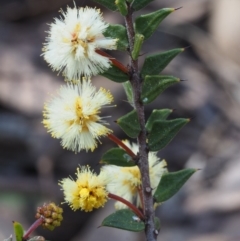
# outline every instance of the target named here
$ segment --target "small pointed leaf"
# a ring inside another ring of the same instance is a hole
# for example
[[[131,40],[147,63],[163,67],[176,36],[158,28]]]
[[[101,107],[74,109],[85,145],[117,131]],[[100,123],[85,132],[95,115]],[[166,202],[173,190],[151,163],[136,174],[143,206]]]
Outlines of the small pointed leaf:
[[[107,37],[115,39],[118,39],[117,44],[117,49],[123,51],[125,51],[128,47],[128,42],[126,28],[124,26],[117,24],[113,25],[109,25],[103,34],[106,38]]]
[[[136,110],[134,110],[132,111],[118,119],[117,122],[117,123],[129,137],[136,138],[141,130],[137,114]]]
[[[124,90],[126,94],[128,100],[131,105],[133,105],[133,93],[131,83],[128,81],[123,83]]]
[[[16,241],[21,241],[23,240],[24,230],[21,224],[17,222],[13,221],[14,232],[16,239]]]
[[[176,9],[173,8],[164,8],[148,14],[142,15],[136,18],[135,25],[135,29],[136,33],[141,34],[145,37],[145,39],[149,38],[156,30],[161,22],[172,12]]]
[[[155,0],[135,0],[132,5],[132,8],[136,11],[137,11],[143,8],[149,4],[151,2]]]
[[[179,118],[172,120],[164,120],[156,121],[154,122],[151,130],[148,136],[148,142],[149,150],[152,151],[158,151],[165,147],[175,136],[185,124],[189,122],[189,119]]]
[[[156,75],[160,73],[171,61],[175,57],[180,53],[184,51],[184,48],[177,48],[179,49],[174,49],[164,52],[147,56],[147,57],[144,62],[141,72],[142,76],[144,77],[147,75]]]
[[[114,65],[112,65],[109,69],[104,72],[99,75],[101,75],[113,81],[118,83],[122,83],[128,81],[129,79],[128,75],[124,73],[118,68]]]
[[[125,0],[116,0],[115,3],[118,9],[121,14],[121,15],[126,16],[128,12],[128,10],[127,5]]]
[[[142,45],[144,41],[144,36],[141,34],[137,34],[139,33],[135,34],[134,43],[133,51],[132,52],[132,56],[133,60],[136,60],[139,56],[140,50],[141,52]]]
[[[100,163],[109,164],[120,166],[125,166],[125,167],[129,166],[133,166],[136,165],[132,159],[123,149],[119,148],[113,148],[109,150],[102,156]]]
[[[176,194],[185,183],[192,175],[194,173],[198,170],[196,169],[183,169],[183,170],[175,172],[167,173],[163,174],[163,175],[154,194],[154,198],[157,203],[160,203],[165,201],[172,197],[175,193]]]
[[[172,113],[172,109],[162,109],[158,110],[154,109],[147,121],[146,125],[145,126],[148,132],[150,132],[152,128],[153,123],[160,120],[166,120],[167,117]]]
[[[117,228],[130,231],[137,232],[143,231],[145,229],[145,225],[143,221],[139,220],[135,213],[134,213],[128,209],[121,209],[123,210],[119,210],[105,218],[102,223],[102,226],[106,226],[110,227]]]
[[[146,75],[145,77],[143,86],[142,91],[141,99],[144,104],[146,104],[150,103],[154,100],[166,89],[170,86],[176,83],[180,82],[180,79],[172,76],[150,75]]]
[[[98,3],[111,10],[114,11],[118,10],[116,4],[115,5],[115,0],[93,0],[93,1]]]

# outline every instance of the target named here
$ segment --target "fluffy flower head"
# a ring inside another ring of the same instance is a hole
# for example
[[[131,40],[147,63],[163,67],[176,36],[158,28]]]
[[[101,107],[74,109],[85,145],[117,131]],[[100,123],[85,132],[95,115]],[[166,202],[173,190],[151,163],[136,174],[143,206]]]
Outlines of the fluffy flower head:
[[[95,75],[109,68],[111,64],[108,58],[96,53],[96,50],[101,48],[108,49],[116,49],[117,39],[106,38],[101,35],[109,25],[104,22],[100,10],[93,8],[72,8],[68,7],[66,13],[61,9],[62,18],[58,19],[55,19],[54,23],[50,24],[49,36],[45,39],[48,41],[44,44],[43,53],[44,58],[54,70],[62,71],[68,80],[79,79],[83,76],[88,76]]]
[[[113,165],[105,165],[102,170],[108,175],[111,181],[107,186],[107,190],[111,193],[118,195],[132,203],[135,202],[137,206],[141,206],[139,194],[139,190],[141,189],[141,175],[138,166],[128,167],[121,167]],[[149,161],[149,167],[151,187],[154,193],[163,173],[167,172],[166,165],[166,160],[160,161],[156,152],[150,152],[148,157]],[[138,153],[138,147],[134,142],[132,145],[127,141],[123,141],[134,153]],[[127,206],[120,202],[116,202],[115,207],[116,209],[120,209],[127,208]]]
[[[97,92],[95,87],[91,85],[90,80],[84,80],[80,83],[76,84],[68,84],[61,87],[57,97],[55,97],[49,102],[45,104],[43,113],[44,118],[43,123],[53,137],[60,139],[63,147],[73,151],[78,152],[82,149],[93,151],[96,147],[100,136],[105,136],[112,131],[103,124],[108,124],[99,115],[102,106],[109,104],[113,101],[113,97],[110,92],[102,88],[100,88]]]
[[[62,180],[59,184],[62,188],[64,195],[65,202],[69,204],[74,211],[78,209],[88,212],[92,211],[94,208],[98,208],[103,207],[107,200],[108,193],[105,187],[107,183],[107,179],[105,175],[101,173],[97,175],[90,170],[88,166],[86,167],[82,167],[77,169],[76,177],[77,175],[76,181],[70,178],[66,178]]]

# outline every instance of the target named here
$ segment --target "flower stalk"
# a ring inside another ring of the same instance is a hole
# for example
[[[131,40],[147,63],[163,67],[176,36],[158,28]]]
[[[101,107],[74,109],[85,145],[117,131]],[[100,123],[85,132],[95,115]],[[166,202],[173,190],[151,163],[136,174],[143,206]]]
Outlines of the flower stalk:
[[[113,57],[105,52],[101,50],[97,49],[95,52],[102,56],[109,58],[109,59],[112,63],[114,65],[123,72],[127,74],[128,74],[129,71],[128,71],[127,67],[123,65],[123,64]]]
[[[43,223],[44,219],[44,217],[42,216],[36,220],[29,228],[26,232],[23,237],[23,240],[27,240],[28,239],[30,234],[35,230]]]
[[[121,197],[111,193],[110,194],[109,192],[108,197],[117,201],[121,202],[129,207],[141,220],[144,220],[145,218],[142,212],[135,206],[131,203],[125,199],[124,199]]]
[[[134,160],[138,159],[137,158],[137,157],[130,148],[126,145],[118,138],[114,135],[112,134],[108,134],[108,138],[114,142],[119,146],[125,150],[133,159]]]

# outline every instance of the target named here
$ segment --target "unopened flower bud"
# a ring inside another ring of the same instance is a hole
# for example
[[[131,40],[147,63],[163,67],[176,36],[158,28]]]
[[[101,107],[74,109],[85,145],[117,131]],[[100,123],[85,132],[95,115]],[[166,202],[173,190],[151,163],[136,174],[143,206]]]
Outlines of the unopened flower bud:
[[[37,219],[41,217],[43,217],[42,227],[52,230],[56,227],[60,226],[61,222],[63,219],[62,215],[63,211],[62,208],[58,207],[55,203],[48,203],[50,204],[45,204],[41,207],[39,207],[37,208],[37,212],[35,216]]]
[[[50,217],[52,213],[51,212],[50,210],[46,210],[45,212],[44,210],[44,215],[42,216],[46,217]]]

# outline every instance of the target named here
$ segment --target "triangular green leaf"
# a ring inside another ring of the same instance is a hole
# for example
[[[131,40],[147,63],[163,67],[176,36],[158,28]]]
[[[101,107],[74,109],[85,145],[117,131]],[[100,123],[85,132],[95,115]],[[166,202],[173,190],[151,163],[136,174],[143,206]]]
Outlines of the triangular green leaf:
[[[148,146],[150,151],[158,151],[165,147],[175,136],[185,124],[189,122],[189,119],[179,118],[178,119],[170,120],[164,120],[156,121],[154,122],[151,130],[148,136]]]
[[[128,209],[121,209],[123,210],[119,210],[105,218],[103,221],[101,226],[106,226],[110,227],[117,228],[130,231],[137,232],[143,231],[145,229],[145,225],[143,221],[142,221],[137,217],[135,213],[134,213]]]
[[[23,240],[24,230],[21,224],[17,222],[13,221],[14,232],[16,239],[16,241],[21,241]]]
[[[194,173],[198,170],[196,169],[185,169],[180,171],[168,173],[164,173],[156,190],[154,194],[154,198],[157,203],[160,203],[165,201],[172,197],[175,193],[176,194],[185,183],[192,175]]]
[[[119,148],[113,148],[109,150],[102,156],[100,163],[109,164],[126,167],[129,166],[134,166],[136,165],[132,159],[123,149]]]
[[[144,104],[146,104],[150,103],[154,100],[166,89],[172,85],[176,83],[180,82],[180,79],[172,76],[150,75],[146,75],[144,81],[142,91],[141,99]]]
[[[104,72],[99,75],[101,75],[113,81],[118,83],[122,83],[128,81],[129,79],[128,75],[123,72],[118,68],[114,65],[112,65],[109,69]]]
[[[172,113],[172,109],[162,109],[158,110],[154,109],[147,121],[146,125],[145,126],[148,132],[150,132],[152,128],[152,125],[157,121],[162,120],[166,120],[167,117]]]
[[[103,34],[105,37],[109,37],[115,39],[117,38],[118,39],[117,44],[117,49],[123,51],[125,51],[128,47],[128,42],[126,28],[124,26],[117,24],[113,25],[109,25]]]
[[[147,56],[147,57],[144,62],[141,72],[142,76],[144,77],[147,75],[156,75],[160,73],[170,62],[170,61],[180,53],[184,51],[184,48],[176,48],[178,49],[174,49],[164,52],[160,53]]]
[[[132,8],[136,11],[137,11],[143,8],[149,4],[151,2],[155,0],[134,0],[132,6]]]
[[[135,29],[136,33],[141,34],[145,37],[145,39],[149,38],[156,30],[161,22],[172,12],[176,9],[173,8],[164,8],[159,10],[148,14],[142,15],[136,18],[135,23]]]
[[[98,3],[109,9],[113,11],[116,11],[117,9],[117,7],[115,3],[115,0],[93,0],[93,1]]]
[[[118,119],[117,122],[117,123],[129,137],[136,138],[139,134],[141,130],[137,114],[136,110],[132,110],[132,111]]]

